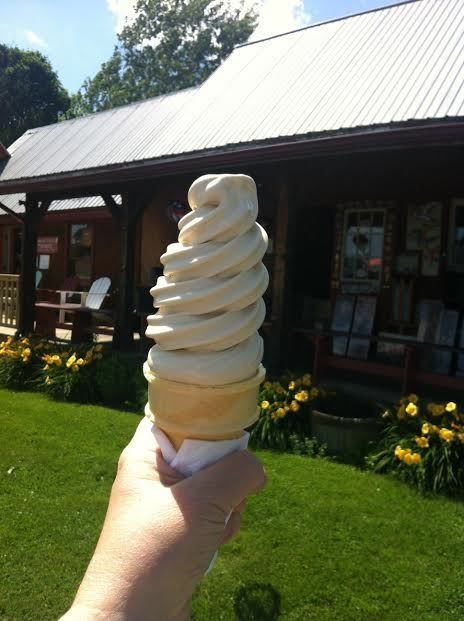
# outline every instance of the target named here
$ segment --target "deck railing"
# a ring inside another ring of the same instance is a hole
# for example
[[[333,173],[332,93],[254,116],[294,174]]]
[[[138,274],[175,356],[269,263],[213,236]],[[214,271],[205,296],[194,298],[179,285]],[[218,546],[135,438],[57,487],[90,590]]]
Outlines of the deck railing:
[[[19,275],[13,274],[0,274],[0,326],[17,327],[18,322],[19,304]]]

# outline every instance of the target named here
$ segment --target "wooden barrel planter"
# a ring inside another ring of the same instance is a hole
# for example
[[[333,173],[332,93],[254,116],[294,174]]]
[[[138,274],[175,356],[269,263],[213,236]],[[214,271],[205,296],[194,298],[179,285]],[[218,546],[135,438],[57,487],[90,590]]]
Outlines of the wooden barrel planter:
[[[369,443],[379,439],[382,426],[380,418],[349,418],[341,417],[325,413],[317,410],[313,410],[311,419],[312,423],[312,435],[321,443],[327,445],[327,452],[348,455],[367,452]]]

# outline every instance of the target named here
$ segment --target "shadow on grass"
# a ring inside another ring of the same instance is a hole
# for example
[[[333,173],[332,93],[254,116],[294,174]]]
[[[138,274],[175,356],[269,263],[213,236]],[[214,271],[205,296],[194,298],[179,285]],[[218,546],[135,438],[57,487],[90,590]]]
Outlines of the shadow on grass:
[[[238,621],[275,621],[280,617],[281,598],[279,592],[269,583],[249,582],[242,585],[235,591],[234,598],[234,611]]]

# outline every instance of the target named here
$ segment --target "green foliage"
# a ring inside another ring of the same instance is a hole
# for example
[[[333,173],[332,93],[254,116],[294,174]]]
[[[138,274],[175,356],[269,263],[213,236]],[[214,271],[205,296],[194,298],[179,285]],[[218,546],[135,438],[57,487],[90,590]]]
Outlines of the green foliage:
[[[135,18],[123,28],[112,56],[92,79],[87,79],[77,94],[73,96],[67,118],[102,110],[198,85],[206,79],[231,52],[236,45],[247,41],[256,24],[256,14],[254,10],[244,10],[242,5],[231,4],[225,0],[138,0],[135,7]]]
[[[281,602],[281,598],[279,593],[272,585],[258,582],[251,582],[246,584],[242,584],[237,590],[234,596],[234,611],[238,621],[275,621],[280,617]]]
[[[0,43],[0,141],[7,146],[13,142],[28,129],[56,122],[59,116],[65,112],[69,105],[69,96],[61,84],[48,59],[39,52],[22,50],[16,47],[10,47]]]
[[[277,381],[265,381],[259,393],[260,417],[250,431],[250,444],[255,447],[283,450],[293,450],[294,441],[297,437],[302,441],[311,436],[310,404],[326,393],[323,389],[312,386],[310,374],[306,374],[301,377],[296,377],[290,373],[286,373]]]
[[[416,394],[403,398],[395,409],[386,411],[383,416],[388,422],[383,438],[378,448],[367,459],[368,466],[378,473],[390,473],[418,488],[422,492],[444,493],[450,495],[462,495],[464,491],[464,416],[454,402],[421,404]]]

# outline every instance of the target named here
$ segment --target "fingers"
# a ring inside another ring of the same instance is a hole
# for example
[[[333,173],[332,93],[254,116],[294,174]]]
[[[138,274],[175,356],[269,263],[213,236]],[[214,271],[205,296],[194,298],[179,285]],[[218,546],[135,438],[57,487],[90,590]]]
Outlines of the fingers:
[[[239,451],[231,454],[205,469],[178,484],[179,491],[211,503],[219,507],[227,515],[235,508],[240,506],[249,495],[257,492],[265,486],[266,478],[262,464],[248,451]]]

